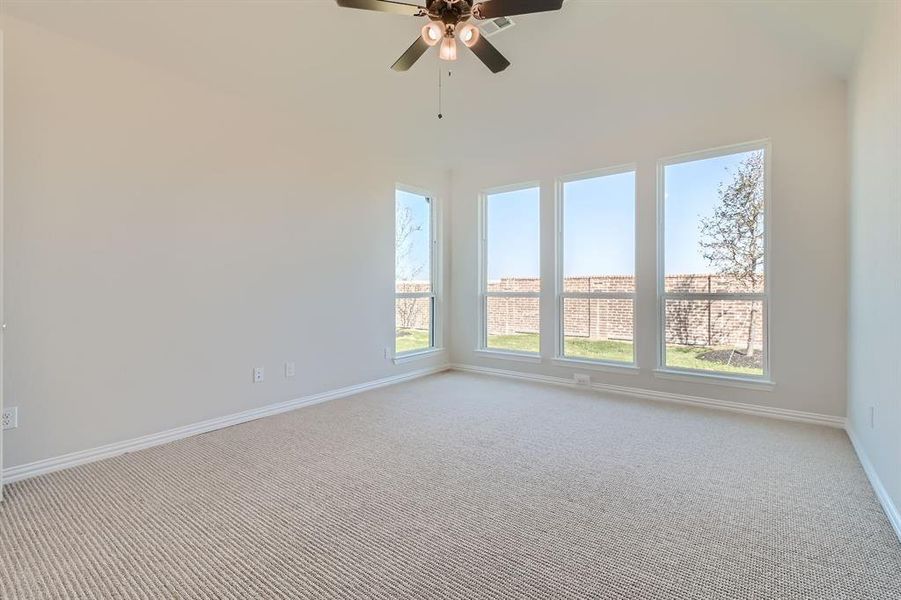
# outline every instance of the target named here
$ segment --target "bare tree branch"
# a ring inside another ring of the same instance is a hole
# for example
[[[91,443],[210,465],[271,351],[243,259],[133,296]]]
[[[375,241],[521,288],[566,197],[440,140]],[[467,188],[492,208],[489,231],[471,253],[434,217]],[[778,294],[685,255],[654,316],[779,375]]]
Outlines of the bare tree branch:
[[[710,217],[703,219],[700,224],[702,255],[718,273],[735,282],[743,292],[759,293],[763,280],[764,242],[764,157],[762,151],[756,151],[740,163],[730,182],[720,184],[718,189],[719,203]],[[756,307],[752,304],[749,320],[747,347],[747,356],[753,356],[753,336]]]

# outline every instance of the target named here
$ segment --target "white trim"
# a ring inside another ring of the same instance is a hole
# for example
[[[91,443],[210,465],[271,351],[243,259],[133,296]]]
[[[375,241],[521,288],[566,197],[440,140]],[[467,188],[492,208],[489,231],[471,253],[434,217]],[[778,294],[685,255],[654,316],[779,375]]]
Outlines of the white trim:
[[[505,291],[486,291],[484,294],[485,297],[498,297],[521,298],[541,298],[541,292],[527,292]]]
[[[430,343],[429,349],[440,349],[444,342],[444,332],[443,321],[439,314],[443,288],[442,284],[444,275],[442,266],[443,262],[443,220],[440,213],[441,209],[440,201],[437,195],[427,189],[396,182],[394,207],[396,228],[397,192],[399,191],[426,198],[429,206],[429,273],[430,292],[407,292],[399,293],[395,291],[394,304],[394,328],[396,333],[397,325],[396,320],[397,316],[396,299],[401,298],[431,298],[429,331]],[[393,343],[396,350],[396,338]],[[397,249],[395,246],[395,257]]]
[[[635,293],[631,292],[560,292],[560,297],[568,299],[610,299],[635,300]]]
[[[633,358],[631,362],[626,365],[638,369],[638,341],[637,330],[638,316],[637,311],[638,285],[637,271],[639,260],[638,177],[638,163],[629,163],[558,177],[555,182],[554,212],[555,216],[555,263],[554,284],[555,288],[554,353],[554,361],[574,360],[565,354],[565,300],[569,298],[578,299],[623,299],[632,301]],[[633,223],[633,276],[634,288],[631,293],[619,292],[565,292],[564,253],[564,207],[565,203],[564,190],[565,184],[579,181],[632,173],[633,193],[632,203]],[[607,362],[575,359],[589,366],[597,364],[596,370],[606,370]],[[622,368],[622,366],[614,363],[615,367]]]
[[[849,423],[846,425],[845,430],[849,438],[858,458],[885,513],[900,542],[901,540],[901,514],[889,495],[864,449]]]
[[[558,183],[568,183],[580,181],[588,179],[594,179],[614,175],[629,173],[637,173],[638,163],[632,162],[609,167],[605,167],[564,175],[557,178]]]
[[[696,383],[706,383],[732,387],[756,390],[772,391],[775,387],[775,382],[770,380],[752,377],[743,377],[739,375],[728,375],[698,370],[671,368],[665,368],[655,369],[653,375],[657,378]]]
[[[790,421],[822,425],[840,429],[845,427],[846,419],[842,417],[728,401],[702,397],[677,394],[640,388],[599,383],[592,383],[591,389],[598,391],[643,399],[697,406],[713,409]],[[584,389],[590,389],[576,386],[573,380],[558,377],[498,369],[486,367],[456,363],[449,366],[453,370],[484,374]]]
[[[641,370],[633,363],[620,363],[609,361],[561,357],[551,359],[552,363],[560,366],[586,369],[607,372],[634,375],[638,374]]]
[[[539,323],[542,292],[488,291],[487,254],[487,244],[488,208],[489,196],[524,190],[537,189],[539,193],[538,213],[539,223],[539,259],[542,251],[540,230],[542,198],[540,181],[530,181],[521,183],[501,186],[482,190],[479,194],[477,205],[478,209],[477,222],[478,226],[477,255],[478,264],[477,277],[477,347],[476,352],[497,353],[488,349],[487,314],[488,297],[533,297],[538,299],[539,309]],[[543,288],[543,278],[539,272],[539,285]],[[541,362],[529,360],[530,355],[524,355],[528,362]],[[513,355],[520,356],[516,353],[504,353]]]
[[[394,364],[403,364],[420,360],[423,360],[435,356],[445,354],[445,348],[430,348],[422,351],[412,351],[398,354],[392,359]]]
[[[4,102],[5,94],[5,43],[4,32],[0,29],[0,411],[4,405],[3,389],[4,385],[4,376],[5,350],[4,341],[6,324],[5,319],[5,199],[4,191],[5,187],[5,106]],[[3,450],[3,433],[0,429],[0,470],[2,472]],[[0,471],[0,502],[4,499],[3,491],[4,479]]]
[[[671,299],[727,300],[738,299],[761,302],[763,373],[759,380],[764,389],[775,381],[773,369],[772,317],[771,301],[772,295],[772,222],[771,214],[772,196],[771,174],[772,170],[772,144],[769,138],[742,143],[729,145],[662,158],[657,161],[656,235],[657,251],[657,324],[656,372],[673,371],[666,363],[665,329],[666,325],[666,300]],[[761,150],[764,152],[764,284],[764,294],[699,294],[667,293],[665,287],[665,168],[672,165],[709,159],[734,154]],[[686,370],[683,375],[698,383],[711,382],[707,372]],[[710,371],[717,378],[716,382],[726,385],[723,380],[736,378],[740,388],[748,379]]]
[[[542,357],[537,353],[523,353],[499,350],[483,349],[475,349],[474,353],[479,356],[498,359],[537,364],[542,362]]]
[[[422,377],[447,370],[448,364],[435,367],[422,369],[324,392],[208,420],[193,424],[106,445],[12,467],[3,470],[3,478],[6,484],[45,474],[156,446],[199,434],[204,433],[305,407]]]

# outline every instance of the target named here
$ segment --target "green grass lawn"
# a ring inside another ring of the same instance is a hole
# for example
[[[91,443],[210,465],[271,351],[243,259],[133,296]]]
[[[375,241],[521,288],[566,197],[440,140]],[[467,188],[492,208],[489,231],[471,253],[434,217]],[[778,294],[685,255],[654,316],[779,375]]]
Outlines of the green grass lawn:
[[[570,358],[632,363],[633,359],[633,342],[613,340],[590,340],[578,337],[567,337],[564,341],[565,356]],[[667,345],[667,366],[671,367],[749,375],[762,375],[762,369],[758,368],[738,366],[703,359],[699,357],[711,348],[698,346],[693,347],[672,345]],[[539,349],[539,336],[535,334],[515,334],[511,335],[489,335],[488,347],[492,349],[516,352],[528,352],[537,353]]]
[[[667,367],[704,370],[726,373],[761,376],[763,372],[761,368],[747,367],[728,364],[724,362],[715,362],[698,357],[711,349],[707,347],[667,345]]]
[[[570,358],[624,362],[629,363],[633,361],[633,342],[612,340],[591,340],[575,337],[568,337],[564,339],[565,355]],[[667,366],[671,367],[747,375],[762,375],[762,369],[758,368],[737,366],[703,359],[699,356],[710,350],[708,347],[667,345]],[[510,335],[490,335],[488,339],[489,349],[513,352],[539,353],[539,334],[512,334]],[[429,349],[429,333],[425,330],[399,329],[396,335],[396,353]]]
[[[399,354],[405,352],[428,349],[430,347],[429,330],[407,329],[397,329],[396,334],[395,354]]]

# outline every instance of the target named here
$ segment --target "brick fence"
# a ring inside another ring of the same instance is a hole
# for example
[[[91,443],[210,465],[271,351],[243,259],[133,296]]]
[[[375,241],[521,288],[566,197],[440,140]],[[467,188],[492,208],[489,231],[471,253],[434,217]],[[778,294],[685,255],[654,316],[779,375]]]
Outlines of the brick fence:
[[[676,344],[689,345],[745,347],[750,331],[753,346],[759,350],[762,346],[761,302],[718,300],[669,300],[666,307],[666,342]],[[563,312],[565,336],[595,340],[633,340],[633,302],[629,299],[599,299],[565,298]],[[519,298],[489,297],[487,315],[488,334],[495,335],[539,332],[539,302],[537,298]],[[727,276],[700,275],[686,274],[666,277],[666,289],[672,292],[713,293],[720,292],[747,292],[742,282]],[[634,278],[630,276],[587,276],[566,278],[563,285],[566,292],[634,292]],[[428,301],[424,299],[397,299],[396,306],[398,327],[425,329],[428,325]],[[488,291],[535,292],[540,291],[540,280],[536,278],[505,278],[489,282]],[[397,292],[412,292],[427,289],[427,282],[399,282]],[[755,291],[762,292],[764,282],[760,280]]]

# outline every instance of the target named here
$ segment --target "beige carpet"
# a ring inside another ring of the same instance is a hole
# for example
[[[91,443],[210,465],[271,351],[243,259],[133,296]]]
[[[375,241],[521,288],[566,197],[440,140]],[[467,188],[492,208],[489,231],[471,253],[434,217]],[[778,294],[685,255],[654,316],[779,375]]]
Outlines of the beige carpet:
[[[594,393],[457,373],[448,373],[234,427],[145,451],[11,485],[0,511],[0,596],[4,598],[590,598],[761,599],[901,598],[901,550],[843,431],[678,406],[602,398]]]

